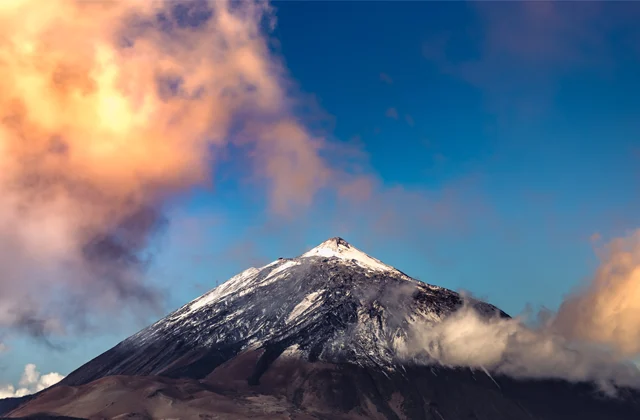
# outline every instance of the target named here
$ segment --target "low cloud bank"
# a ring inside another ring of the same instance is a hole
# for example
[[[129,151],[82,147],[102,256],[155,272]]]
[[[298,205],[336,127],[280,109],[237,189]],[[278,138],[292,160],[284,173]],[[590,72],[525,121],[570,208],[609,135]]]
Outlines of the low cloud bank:
[[[27,364],[24,369],[22,376],[17,387],[11,384],[0,386],[0,398],[20,397],[38,392],[55,384],[62,380],[65,376],[55,372],[42,375],[37,369],[35,364]]]
[[[599,251],[601,263],[592,280],[586,285],[566,298],[556,313],[539,313],[539,322],[534,326],[528,325],[523,317],[510,318],[490,317],[477,313],[469,303],[439,323],[416,323],[411,326],[410,339],[398,352],[401,357],[422,363],[481,369],[518,378],[543,379],[561,379],[573,382],[592,382],[609,394],[615,393],[616,386],[640,388],[640,370],[634,360],[640,353],[640,229],[625,237],[614,239]]]
[[[618,358],[615,353],[608,348],[597,346],[591,343],[570,340],[555,332],[549,324],[536,327],[527,326],[521,318],[510,318],[488,317],[480,314],[468,304],[439,323],[428,325],[414,324],[410,331],[410,338],[405,347],[397,350],[400,356],[418,363],[439,364],[450,367],[468,367],[506,375],[520,379],[561,379],[573,382],[593,382],[603,391],[610,394],[614,393],[616,387],[631,387],[640,388],[640,369],[630,361]]]

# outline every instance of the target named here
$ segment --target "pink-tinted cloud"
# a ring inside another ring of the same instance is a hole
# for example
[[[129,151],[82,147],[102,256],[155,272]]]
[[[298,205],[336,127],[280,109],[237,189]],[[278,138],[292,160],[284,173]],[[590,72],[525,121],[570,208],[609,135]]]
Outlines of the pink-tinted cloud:
[[[393,80],[388,74],[384,73],[380,73],[379,77],[381,81],[387,84],[393,84]]]
[[[482,192],[482,177],[473,175],[451,183],[435,190],[411,189],[400,186],[386,186],[374,178],[355,179],[341,190],[342,200],[337,208],[335,217],[340,220],[349,220],[352,227],[360,232],[368,232],[372,241],[378,239],[415,242],[434,234],[446,232],[452,237],[470,234],[481,226],[477,223],[482,220],[484,225],[495,222],[495,214],[489,199]]]
[[[309,243],[306,238],[323,234],[318,240],[323,240],[331,236],[342,236],[346,239],[357,238],[357,246],[367,249],[375,249],[390,243],[402,243],[405,247],[414,249],[420,258],[426,258],[435,264],[449,264],[450,260],[442,252],[437,239],[445,237],[449,240],[463,240],[488,227],[495,228],[499,223],[490,199],[484,192],[483,177],[478,174],[450,182],[441,187],[431,189],[409,188],[398,185],[386,185],[378,178],[367,173],[362,175],[344,175],[334,181],[338,187],[336,196],[331,198],[322,207],[299,213],[289,218],[270,217],[265,222],[254,225],[238,238],[237,243],[227,245],[229,249],[240,250],[231,254],[239,270],[245,268],[251,262],[267,262],[278,256],[290,257],[318,243]],[[229,261],[226,252],[224,257],[215,255],[216,261]],[[269,247],[263,247],[263,238],[269,238]],[[275,250],[284,254],[274,254]]]
[[[560,78],[580,68],[585,68],[607,74],[614,66],[612,41],[606,37],[614,34],[621,43],[640,38],[640,31],[628,12],[638,9],[623,3],[584,2],[576,3],[548,2],[477,2],[472,4],[480,23],[473,38],[469,36],[466,42],[478,45],[478,53],[471,57],[454,58],[449,54],[450,48],[458,39],[452,32],[444,32],[425,41],[422,52],[425,58],[435,64],[443,73],[462,79],[483,91],[487,102],[492,109],[514,116],[535,116],[550,108]]]
[[[412,116],[408,114],[406,115],[405,116],[405,120],[409,126],[413,127],[415,124],[415,122]]]
[[[289,77],[279,59],[270,51],[264,23],[273,21],[272,9],[266,2],[190,1],[189,25],[179,25],[170,10],[177,2],[102,2],[21,0],[1,3],[0,10],[0,263],[3,267],[0,302],[0,327],[39,325],[39,331],[64,331],[67,324],[78,326],[86,312],[101,316],[134,300],[133,308],[159,308],[161,300],[157,291],[149,287],[141,273],[148,261],[148,253],[154,234],[166,224],[161,211],[166,200],[197,186],[210,185],[211,168],[230,148],[239,145],[249,152],[247,173],[260,179],[273,213],[286,214],[296,207],[309,205],[315,195],[336,175],[322,154],[329,142],[313,134],[293,116]],[[163,14],[171,25],[163,25],[157,15]]]
[[[445,156],[441,153],[437,153],[433,155],[433,160],[438,163],[444,163],[447,161],[447,157]]]
[[[339,198],[348,200],[352,202],[365,202],[371,198],[376,187],[374,178],[369,177],[359,177],[345,182],[339,187],[338,194]]]
[[[587,52],[599,42],[597,34],[593,27],[589,27],[598,16],[599,6],[595,3],[583,3],[570,8],[558,3],[550,2],[524,2],[504,4],[500,7],[480,3],[475,6],[486,28],[483,46],[485,54],[496,57],[503,54],[534,66],[584,64],[589,58]]]
[[[393,107],[389,108],[388,108],[385,113],[385,116],[392,119],[396,119],[396,121],[399,117],[399,115],[397,109]]]

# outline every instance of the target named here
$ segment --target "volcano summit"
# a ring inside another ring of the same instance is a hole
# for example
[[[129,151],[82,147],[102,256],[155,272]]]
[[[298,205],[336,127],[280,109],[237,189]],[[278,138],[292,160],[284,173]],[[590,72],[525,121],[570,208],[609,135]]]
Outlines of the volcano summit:
[[[595,386],[587,383],[573,384],[556,380],[518,380],[486,371],[450,367],[410,357],[407,348],[418,328],[426,333],[466,303],[458,293],[418,281],[353,247],[342,238],[332,238],[297,258],[281,258],[261,268],[249,268],[75,370],[56,386],[13,403],[12,417],[44,413],[85,418],[167,418],[267,418],[326,419],[369,418],[392,419],[516,419],[640,419],[640,400],[634,390],[621,389],[615,399],[601,395]],[[510,318],[506,314],[488,303],[466,300],[483,317]]]

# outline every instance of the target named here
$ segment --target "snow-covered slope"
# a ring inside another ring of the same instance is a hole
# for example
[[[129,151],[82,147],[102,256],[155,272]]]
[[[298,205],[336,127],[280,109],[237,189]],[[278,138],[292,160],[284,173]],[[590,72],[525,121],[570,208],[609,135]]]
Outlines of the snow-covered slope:
[[[368,255],[339,238],[332,238],[297,258],[279,259],[261,268],[250,268],[127,339],[115,347],[69,375],[64,382],[68,384],[80,384],[108,375],[161,374],[171,376],[204,377],[223,362],[248,349],[270,349],[279,354],[285,351],[306,360],[349,361],[360,364],[394,365],[397,350],[407,338],[408,324],[418,322],[436,322],[462,304],[462,298],[455,292],[420,282]],[[481,311],[494,313],[499,310],[488,304],[476,303]]]
[[[387,265],[357,249],[349,244],[344,239],[336,237],[326,241],[301,256],[301,258],[316,257],[337,258],[345,262],[349,262],[354,263],[368,270],[374,270],[384,272],[398,272],[395,268]]]

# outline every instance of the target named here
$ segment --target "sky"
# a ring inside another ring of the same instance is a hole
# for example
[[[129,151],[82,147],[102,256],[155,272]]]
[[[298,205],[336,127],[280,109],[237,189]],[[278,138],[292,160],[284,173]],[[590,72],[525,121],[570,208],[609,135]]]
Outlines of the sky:
[[[92,329],[45,340],[9,330],[0,359],[0,383],[17,383],[25,365],[34,363],[41,372],[67,373],[164,314],[192,300],[247,267],[265,264],[279,257],[295,257],[332,236],[341,236],[358,248],[420,280],[456,290],[466,290],[515,316],[528,307],[556,310],[566,295],[588,282],[598,265],[597,248],[640,227],[640,26],[640,7],[637,3],[449,2],[290,1],[273,3],[275,20],[269,21],[268,53],[279,58],[284,74],[279,80],[292,104],[290,114],[313,137],[322,138],[321,158],[355,178],[332,178],[336,188],[321,188],[283,212],[272,200],[275,193],[250,172],[251,159],[267,159],[262,155],[249,154],[242,143],[231,144],[205,172],[212,181],[185,188],[161,204],[169,222],[152,245],[154,256],[144,280],[164,295],[161,307],[113,327]],[[285,175],[295,181],[297,169]],[[284,165],[276,159],[269,164]]]

